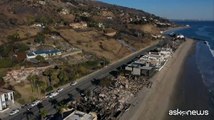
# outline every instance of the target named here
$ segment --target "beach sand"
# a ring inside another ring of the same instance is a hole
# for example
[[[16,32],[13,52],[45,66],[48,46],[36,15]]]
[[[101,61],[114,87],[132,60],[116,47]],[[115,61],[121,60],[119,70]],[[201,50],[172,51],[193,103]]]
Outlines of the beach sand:
[[[185,119],[192,120],[214,120],[214,114],[212,108],[210,104],[209,97],[209,93],[207,87],[204,85],[202,77],[200,72],[198,69],[196,61],[196,48],[193,48],[191,52],[186,59],[184,65],[183,63],[183,68],[182,73],[179,79],[176,84],[171,100],[170,99],[171,102],[168,109],[173,109],[173,110],[178,108],[181,110],[209,110],[209,115],[207,116],[172,116],[166,115],[164,119],[165,120],[187,120]],[[196,43],[199,44],[205,44],[203,43]],[[205,52],[203,55],[206,54]]]
[[[194,41],[190,39],[187,39],[183,44],[179,46],[179,47],[170,59],[162,70],[154,75],[151,79],[153,82],[152,88],[148,89],[146,88],[142,89],[137,96],[133,99],[132,104],[132,105],[128,111],[126,111],[120,119],[123,120],[160,120],[164,119],[167,113],[165,112],[168,110],[171,96],[172,96],[176,82],[179,78],[179,75],[183,65],[186,57],[193,47],[194,43]]]

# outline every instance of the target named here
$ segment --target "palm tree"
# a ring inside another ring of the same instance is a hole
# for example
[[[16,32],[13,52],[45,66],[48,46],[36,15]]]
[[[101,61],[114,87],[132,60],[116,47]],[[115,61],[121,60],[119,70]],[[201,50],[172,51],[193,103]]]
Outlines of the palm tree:
[[[67,109],[67,105],[63,104],[60,104],[57,109],[58,111],[58,113],[60,113],[63,119],[63,117],[64,109]]]

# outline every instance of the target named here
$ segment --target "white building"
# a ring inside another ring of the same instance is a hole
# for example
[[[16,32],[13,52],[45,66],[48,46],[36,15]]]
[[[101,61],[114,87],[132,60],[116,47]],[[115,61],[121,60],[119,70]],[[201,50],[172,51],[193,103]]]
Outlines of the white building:
[[[69,115],[65,118],[62,120],[97,120],[97,115],[94,113],[89,113],[89,114],[79,111],[76,110],[74,111]]]
[[[148,55],[145,55],[139,59],[144,60],[157,67],[160,67],[161,65],[165,60],[164,56],[162,55],[158,55],[149,53]]]
[[[2,89],[0,87],[0,111],[7,109],[9,105],[13,104],[14,102],[14,92],[10,90]]]
[[[172,49],[164,49],[160,51],[159,54],[160,55],[164,56],[165,59],[167,59],[172,56],[172,52],[173,54]]]
[[[45,58],[52,56],[61,55],[62,55],[62,52],[59,50],[37,50],[39,51],[34,51],[29,53],[25,56],[27,56],[27,59],[33,59],[37,57],[37,56],[41,56]]]
[[[184,35],[177,35],[176,38],[179,39],[185,39]]]

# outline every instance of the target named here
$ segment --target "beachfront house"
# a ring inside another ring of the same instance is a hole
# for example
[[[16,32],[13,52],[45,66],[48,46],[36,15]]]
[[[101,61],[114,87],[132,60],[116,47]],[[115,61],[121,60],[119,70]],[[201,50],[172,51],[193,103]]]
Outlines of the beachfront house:
[[[168,48],[164,48],[166,49],[162,49],[159,53],[159,55],[161,55],[166,59],[167,59],[172,56],[172,52],[173,54],[172,49]]]
[[[41,56],[45,58],[58,55],[61,55],[63,53],[59,50],[36,50],[38,51],[34,51],[27,54],[27,59],[33,59],[37,57],[37,56]]]
[[[141,71],[141,75],[146,76],[152,76],[152,74],[153,74],[155,70],[154,71],[154,67],[148,66],[142,66],[144,67],[140,67]]]
[[[12,104],[14,104],[14,92],[10,90],[2,89],[0,87],[0,111],[2,111],[6,109]]]
[[[149,66],[149,64],[142,64],[144,65],[140,64],[132,63],[128,65],[125,67],[125,70],[130,72],[132,75],[137,76],[141,76],[142,75],[148,77],[152,75],[153,72],[154,74],[155,69],[154,71],[154,67]]]
[[[134,66],[135,67],[138,67],[138,65],[131,63],[132,64],[128,64],[125,68],[126,71],[133,71]]]
[[[178,39],[185,39],[184,35],[183,35],[180,34],[175,37]]]
[[[146,61],[152,65],[153,66],[158,67],[156,68],[160,67],[165,60],[163,55],[156,54],[152,54],[150,51],[150,53],[141,57],[140,60],[142,60]]]
[[[146,65],[146,62],[141,60],[137,60],[127,65],[125,68],[126,71],[133,71],[133,68],[144,66]]]

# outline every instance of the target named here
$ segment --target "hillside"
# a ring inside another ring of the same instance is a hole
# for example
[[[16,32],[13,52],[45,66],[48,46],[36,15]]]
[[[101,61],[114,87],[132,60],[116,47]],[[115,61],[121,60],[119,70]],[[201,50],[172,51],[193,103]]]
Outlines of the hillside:
[[[137,49],[139,49],[153,41],[151,35],[153,34],[155,35],[160,34],[160,31],[170,26],[169,21],[148,13],[138,10],[108,4],[100,2],[93,1],[65,0],[21,0],[2,0],[0,4],[0,29],[1,33],[0,44],[7,43],[8,41],[8,36],[15,33],[19,34],[21,39],[27,40],[43,30],[37,27],[32,27],[32,25],[37,24],[43,24],[48,28],[55,31],[59,32],[67,37],[69,42],[81,49],[94,53],[98,55],[106,58],[110,60],[115,60],[124,56],[130,53],[130,51],[119,43],[116,40],[121,39]],[[83,28],[82,30],[73,29],[68,25],[79,22],[87,22],[87,28]],[[114,35],[109,37],[104,35],[105,30],[110,28],[117,33]],[[111,46],[112,43],[115,46]],[[118,57],[115,56],[116,53]],[[102,53],[104,50],[104,54]],[[82,43],[84,44],[77,44]]]
[[[163,38],[161,32],[176,25],[167,20],[140,10],[107,4],[102,2],[86,0],[1,0],[0,3],[0,83],[0,87],[15,90],[17,101],[20,103],[28,103],[36,99],[44,97],[46,93],[63,85],[72,82],[77,79],[107,65],[108,64],[156,42]],[[38,53],[39,55],[32,57],[35,53]]]

